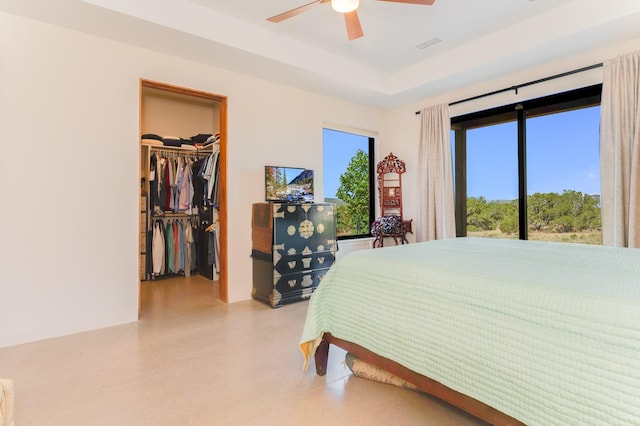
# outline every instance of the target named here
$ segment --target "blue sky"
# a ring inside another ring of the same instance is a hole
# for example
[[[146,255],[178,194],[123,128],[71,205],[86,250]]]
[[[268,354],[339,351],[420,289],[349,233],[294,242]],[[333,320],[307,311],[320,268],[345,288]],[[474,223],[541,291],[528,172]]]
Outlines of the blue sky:
[[[560,193],[564,190],[574,190],[589,194],[600,194],[599,165],[599,107],[593,107],[527,119],[527,186],[528,194],[553,192]],[[488,200],[510,200],[518,198],[517,167],[517,129],[515,121],[508,123],[471,130],[467,133],[467,167],[468,197],[484,196]]]
[[[323,175],[324,193],[324,198],[335,198],[337,190],[340,184],[339,179],[340,174],[346,170],[351,159],[359,149],[363,149],[366,153],[368,150],[368,143],[369,137],[358,135],[327,129],[323,129],[323,141],[325,142],[323,150],[323,167],[324,171]]]
[[[600,194],[599,165],[599,122],[600,106],[527,119],[527,165],[529,194],[552,192],[560,193],[564,190],[574,190],[589,194]],[[510,200],[518,198],[517,163],[517,127],[515,122],[469,130],[467,136],[467,165],[468,197],[484,196],[488,200]],[[333,198],[339,185],[339,176],[347,167],[350,160],[359,148],[367,150],[368,137],[331,130],[323,128],[323,139],[325,143],[323,151],[323,167],[324,197]]]

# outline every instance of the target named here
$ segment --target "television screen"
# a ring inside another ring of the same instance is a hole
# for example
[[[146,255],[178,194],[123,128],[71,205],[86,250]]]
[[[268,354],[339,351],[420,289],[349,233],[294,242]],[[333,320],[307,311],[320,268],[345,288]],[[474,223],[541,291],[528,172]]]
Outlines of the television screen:
[[[265,197],[266,201],[296,202],[303,203],[312,203],[314,200],[313,185],[313,170],[299,168],[272,166],[265,166]]]

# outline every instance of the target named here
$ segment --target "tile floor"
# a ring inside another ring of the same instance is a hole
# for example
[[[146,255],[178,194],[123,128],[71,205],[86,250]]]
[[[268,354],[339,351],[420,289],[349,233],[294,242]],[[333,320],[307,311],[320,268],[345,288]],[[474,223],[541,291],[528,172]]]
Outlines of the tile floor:
[[[275,310],[259,302],[249,301],[227,305],[216,300],[212,283],[198,276],[188,279],[166,280],[143,283],[143,308],[139,322],[0,349],[0,375],[15,380],[15,426],[198,425],[479,425],[483,423],[426,395],[351,376],[344,364],[344,351],[332,346],[327,377],[316,377],[312,364],[306,373],[302,372],[302,357],[297,346],[308,302],[292,304]]]

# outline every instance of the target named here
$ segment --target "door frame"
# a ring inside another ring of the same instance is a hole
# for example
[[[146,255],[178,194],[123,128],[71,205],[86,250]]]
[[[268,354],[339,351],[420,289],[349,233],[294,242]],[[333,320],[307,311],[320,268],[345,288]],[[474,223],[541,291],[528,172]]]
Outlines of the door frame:
[[[228,261],[227,210],[227,131],[227,97],[219,94],[188,88],[141,78],[139,90],[139,136],[142,136],[142,107],[143,89],[150,88],[186,96],[200,98],[217,102],[220,106],[219,116],[220,150],[218,163],[219,167],[219,223],[220,253],[219,294],[219,299],[228,304]],[[138,279],[138,316],[141,311],[141,280]],[[141,160],[141,150],[139,149],[139,164]]]

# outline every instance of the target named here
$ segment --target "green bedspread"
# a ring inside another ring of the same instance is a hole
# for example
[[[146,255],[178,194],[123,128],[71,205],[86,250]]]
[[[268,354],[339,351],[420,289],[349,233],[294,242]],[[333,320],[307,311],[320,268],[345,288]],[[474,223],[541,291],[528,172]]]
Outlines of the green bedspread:
[[[487,404],[529,425],[585,425],[640,424],[640,249],[621,249],[585,245],[474,238],[459,238],[355,252],[347,255],[331,268],[311,299],[301,341],[301,348],[306,355],[312,354],[324,332],[357,344]]]

